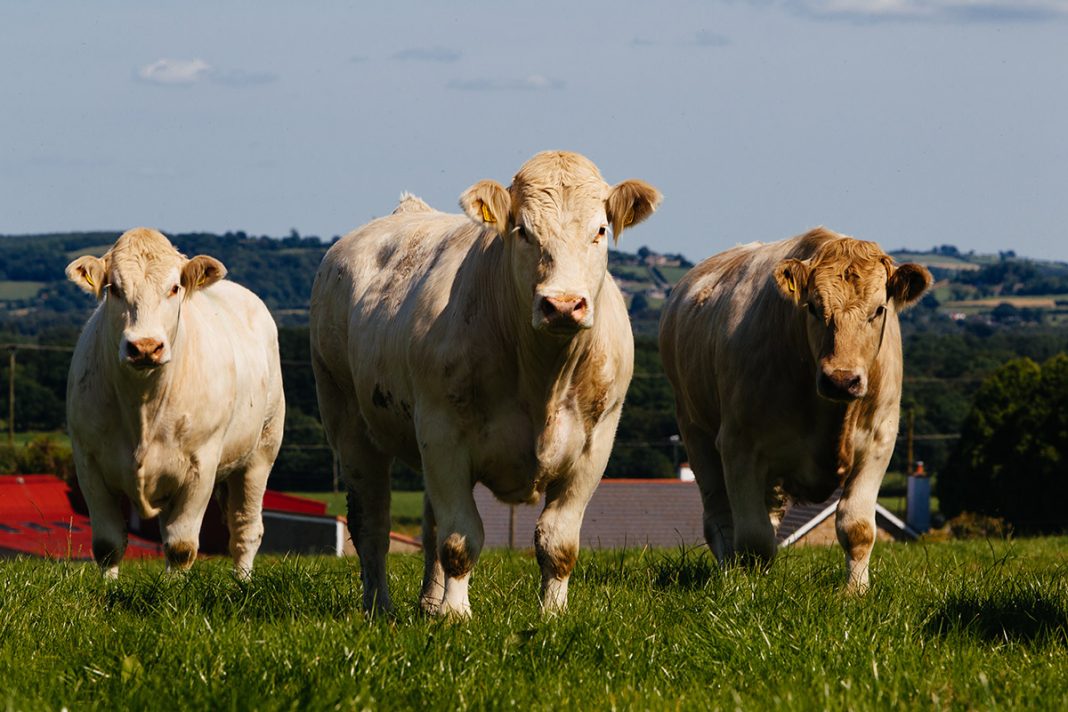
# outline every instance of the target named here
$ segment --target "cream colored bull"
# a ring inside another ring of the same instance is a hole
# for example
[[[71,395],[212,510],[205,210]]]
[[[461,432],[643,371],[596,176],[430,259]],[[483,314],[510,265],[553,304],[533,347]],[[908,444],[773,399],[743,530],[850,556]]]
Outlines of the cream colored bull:
[[[821,228],[778,243],[742,245],[701,262],[680,281],[667,302],[661,319],[660,346],[664,366],[675,391],[679,429],[703,497],[705,538],[721,562],[736,556],[770,562],[777,550],[770,512],[781,490],[798,500],[822,501],[841,485],[845,489],[835,516],[838,538],[846,554],[848,589],[863,592],[869,585],[868,565],[875,536],[875,500],[897,437],[902,376],[902,356],[898,312],[919,298],[932,280],[924,267],[913,264],[896,265],[875,243],[859,241]]]
[[[568,579],[576,560],[583,511],[606,466],[633,366],[633,341],[624,300],[607,271],[608,229],[615,236],[652,213],[661,198],[655,188],[633,180],[609,187],[591,161],[574,153],[545,152],[525,163],[507,189],[492,181],[478,182],[460,197],[465,216],[441,213],[408,195],[393,213],[345,236],[329,250],[317,274],[311,302],[311,347],[322,420],[349,487],[349,525],[361,562],[365,608],[390,609],[385,569],[390,519],[390,464],[395,456],[425,474],[424,539],[426,565],[419,605],[428,613],[469,616],[468,581],[483,544],[483,528],[471,491],[479,480],[505,502],[522,503],[547,495],[533,539],[542,575],[542,608],[548,612],[565,608]]]
[[[140,227],[124,233],[103,257],[81,256],[66,268],[68,278],[101,301],[79,338],[68,377],[67,414],[79,484],[89,507],[94,558],[107,576],[115,578],[128,541],[120,498],[124,494],[144,519],[159,515],[168,570],[188,568],[195,560],[202,520],[213,491],[219,488],[230,532],[230,547],[237,576],[247,579],[263,535],[262,501],[268,475],[278,452],[283,432],[284,406],[276,327],[263,302],[245,288],[223,279],[226,270],[219,261],[207,255],[186,259],[157,231]]]

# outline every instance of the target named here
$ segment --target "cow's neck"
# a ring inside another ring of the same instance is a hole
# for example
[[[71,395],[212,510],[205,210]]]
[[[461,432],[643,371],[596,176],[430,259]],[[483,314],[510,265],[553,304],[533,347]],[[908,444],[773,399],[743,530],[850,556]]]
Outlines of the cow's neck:
[[[183,350],[184,330],[180,325],[171,339],[171,360],[162,366],[149,372],[135,372],[120,365],[112,382],[122,415],[137,447],[142,450],[147,444],[163,435],[169,424],[181,410],[176,402],[183,390],[174,386],[182,380],[182,369],[185,365]]]

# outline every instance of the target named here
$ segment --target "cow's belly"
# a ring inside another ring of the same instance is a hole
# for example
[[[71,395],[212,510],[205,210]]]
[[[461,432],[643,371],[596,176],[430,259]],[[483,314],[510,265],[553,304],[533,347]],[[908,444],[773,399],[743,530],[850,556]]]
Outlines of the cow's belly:
[[[841,479],[837,472],[838,464],[837,453],[826,448],[815,447],[799,438],[789,446],[776,448],[769,469],[772,483],[780,483],[784,490],[794,499],[810,502],[821,502],[828,498],[839,485]]]

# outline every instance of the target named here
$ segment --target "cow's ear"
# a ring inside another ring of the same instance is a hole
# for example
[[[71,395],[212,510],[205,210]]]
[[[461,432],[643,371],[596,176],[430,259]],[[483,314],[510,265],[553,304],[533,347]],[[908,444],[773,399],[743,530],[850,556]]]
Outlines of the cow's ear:
[[[796,304],[803,304],[807,298],[807,286],[809,278],[809,267],[805,262],[792,258],[781,260],[775,267],[773,274],[777,286],[782,295]]]
[[[181,273],[181,283],[187,295],[198,289],[204,288],[224,278],[227,273],[225,266],[218,259],[205,255],[198,255],[189,260],[184,266]]]
[[[84,255],[71,262],[66,268],[65,272],[68,279],[99,300],[102,296],[106,285],[107,271],[107,263],[104,259],[89,255]]]
[[[606,200],[606,214],[612,226],[614,240],[618,241],[620,234],[625,228],[643,221],[656,210],[662,199],[662,194],[654,187],[642,181],[631,179],[613,186]]]
[[[478,223],[495,229],[502,235],[507,235],[509,228],[511,205],[511,197],[507,190],[497,182],[490,180],[482,180],[468,188],[461,196],[459,203],[464,212],[473,220]]]
[[[932,276],[926,268],[920,265],[912,263],[898,265],[889,278],[887,285],[887,293],[899,308],[903,308],[915,302],[928,288],[932,282]]]

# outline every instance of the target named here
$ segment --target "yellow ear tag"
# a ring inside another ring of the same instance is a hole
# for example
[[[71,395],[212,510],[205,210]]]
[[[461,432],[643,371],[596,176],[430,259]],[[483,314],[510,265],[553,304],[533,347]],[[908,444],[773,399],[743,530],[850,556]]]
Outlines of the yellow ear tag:
[[[796,282],[792,274],[786,276],[787,287],[791,293],[796,293],[797,289]]]
[[[491,214],[488,209],[485,203],[483,202],[480,204],[482,216],[485,223],[495,223],[496,221]]]
[[[96,287],[95,283],[87,271],[82,273],[85,280],[89,285],[95,289]]]
[[[195,288],[199,288],[205,283],[206,279],[206,278],[202,276],[198,281]]]

